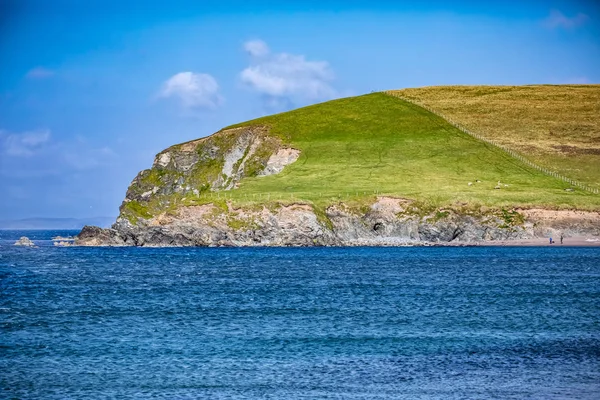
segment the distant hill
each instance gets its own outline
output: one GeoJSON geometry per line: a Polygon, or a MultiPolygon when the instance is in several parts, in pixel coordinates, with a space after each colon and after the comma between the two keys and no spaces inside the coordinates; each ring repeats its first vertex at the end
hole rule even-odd
{"type": "Polygon", "coordinates": [[[32,218],[12,220],[0,220],[0,229],[7,230],[14,230],[57,229],[80,229],[86,225],[93,225],[103,227],[109,227],[114,222],[115,218],[113,217],[95,217],[91,218],[78,219],[72,218],[32,218]]]}

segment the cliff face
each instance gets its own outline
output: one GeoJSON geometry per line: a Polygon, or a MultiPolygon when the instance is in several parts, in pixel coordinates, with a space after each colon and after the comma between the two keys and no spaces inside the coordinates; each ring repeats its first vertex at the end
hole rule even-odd
{"type": "Polygon", "coordinates": [[[312,206],[305,204],[294,204],[250,209],[236,208],[228,203],[225,207],[212,204],[182,208],[172,215],[163,214],[149,220],[145,224],[134,225],[121,219],[112,229],[86,227],[79,236],[78,245],[143,246],[378,246],[390,246],[432,243],[457,243],[467,244],[481,241],[519,239],[553,236],[558,237],[561,232],[569,236],[600,235],[600,214],[591,212],[528,210],[461,214],[454,211],[446,211],[423,215],[415,214],[406,200],[382,197],[365,210],[352,209],[341,203],[329,206],[321,216],[312,206]]]}
{"type": "Polygon", "coordinates": [[[265,176],[281,172],[285,166],[295,161],[301,153],[296,149],[284,147],[279,137],[269,136],[265,127],[249,127],[225,130],[209,137],[185,143],[168,148],[156,156],[152,168],[140,172],[129,186],[124,200],[121,206],[117,226],[126,225],[125,220],[132,225],[146,225],[148,220],[166,210],[171,211],[190,200],[198,198],[207,192],[228,191],[236,188],[242,178],[250,176],[265,176]]]}

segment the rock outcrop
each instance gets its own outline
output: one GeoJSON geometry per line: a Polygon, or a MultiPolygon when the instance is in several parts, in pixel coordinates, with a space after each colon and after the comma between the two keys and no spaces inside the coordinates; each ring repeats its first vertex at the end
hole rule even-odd
{"type": "Polygon", "coordinates": [[[13,244],[16,246],[33,247],[35,247],[36,246],[34,242],[29,239],[28,237],[23,236],[13,244]]]}
{"type": "Polygon", "coordinates": [[[281,204],[252,209],[235,208],[230,202],[225,210],[214,204],[181,208],[175,213],[164,213],[141,224],[135,225],[121,217],[111,230],[85,226],[77,241],[77,245],[138,246],[164,247],[169,246],[389,246],[435,244],[471,244],[483,241],[521,239],[549,236],[563,230],[570,235],[600,235],[600,214],[592,212],[545,211],[545,218],[540,218],[536,210],[461,212],[454,210],[435,211],[424,215],[416,213],[408,200],[380,196],[371,206],[363,210],[354,209],[341,202],[328,207],[322,215],[309,204],[281,204]],[[569,219],[568,229],[564,224],[565,218],[569,219]]]}
{"type": "MultiPolygon", "coordinates": [[[[197,194],[204,191],[232,190],[243,177],[262,175],[280,172],[283,166],[290,163],[289,156],[284,160],[285,149],[277,138],[266,134],[266,129],[261,127],[245,127],[225,130],[209,137],[185,143],[168,148],[157,155],[151,169],[141,171],[131,184],[127,192],[125,202],[134,201],[148,201],[155,197],[177,194],[197,194]]],[[[300,151],[288,149],[295,152],[296,156],[293,160],[297,159],[300,151]]]]}
{"type": "Polygon", "coordinates": [[[194,199],[208,192],[228,191],[237,188],[239,183],[244,177],[273,175],[281,172],[285,166],[297,160],[300,155],[299,150],[285,146],[280,138],[268,134],[268,129],[260,126],[226,129],[211,136],[170,147],[157,155],[151,169],[141,171],[132,182],[128,189],[120,209],[121,217],[128,218],[133,224],[138,219],[146,219],[170,207],[183,198],[194,199]]]}

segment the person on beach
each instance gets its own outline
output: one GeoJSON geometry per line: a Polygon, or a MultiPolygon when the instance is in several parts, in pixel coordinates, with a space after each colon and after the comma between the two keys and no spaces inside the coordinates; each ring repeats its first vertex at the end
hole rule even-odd
{"type": "Polygon", "coordinates": [[[549,239],[549,244],[553,244],[553,241],[551,236],[549,239]]]}
{"type": "Polygon", "coordinates": [[[560,243],[562,246],[563,242],[564,234],[562,233],[561,232],[560,239],[560,243]]]}

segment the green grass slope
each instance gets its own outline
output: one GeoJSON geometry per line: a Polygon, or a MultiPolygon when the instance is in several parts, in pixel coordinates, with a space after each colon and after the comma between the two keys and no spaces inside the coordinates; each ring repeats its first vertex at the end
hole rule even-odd
{"type": "MultiPolygon", "coordinates": [[[[279,136],[287,145],[301,150],[301,158],[278,175],[244,178],[239,189],[228,192],[226,196],[239,203],[262,202],[270,200],[305,201],[321,206],[340,200],[349,202],[370,199],[377,194],[401,197],[436,206],[463,204],[499,207],[538,206],[557,208],[600,209],[600,196],[576,189],[572,192],[566,191],[568,184],[526,166],[502,151],[467,135],[450,125],[443,119],[417,106],[383,93],[376,93],[367,95],[336,100],[261,118],[230,127],[260,125],[269,127],[271,134],[279,136]],[[499,180],[502,184],[500,189],[494,189],[499,180]]],[[[199,201],[206,201],[209,195],[205,193],[199,201]]]]}
{"type": "Polygon", "coordinates": [[[443,86],[405,89],[391,92],[426,106],[466,127],[474,132],[522,154],[532,161],[548,169],[559,173],[593,188],[600,189],[600,85],[538,85],[516,86],[443,86]]]}

